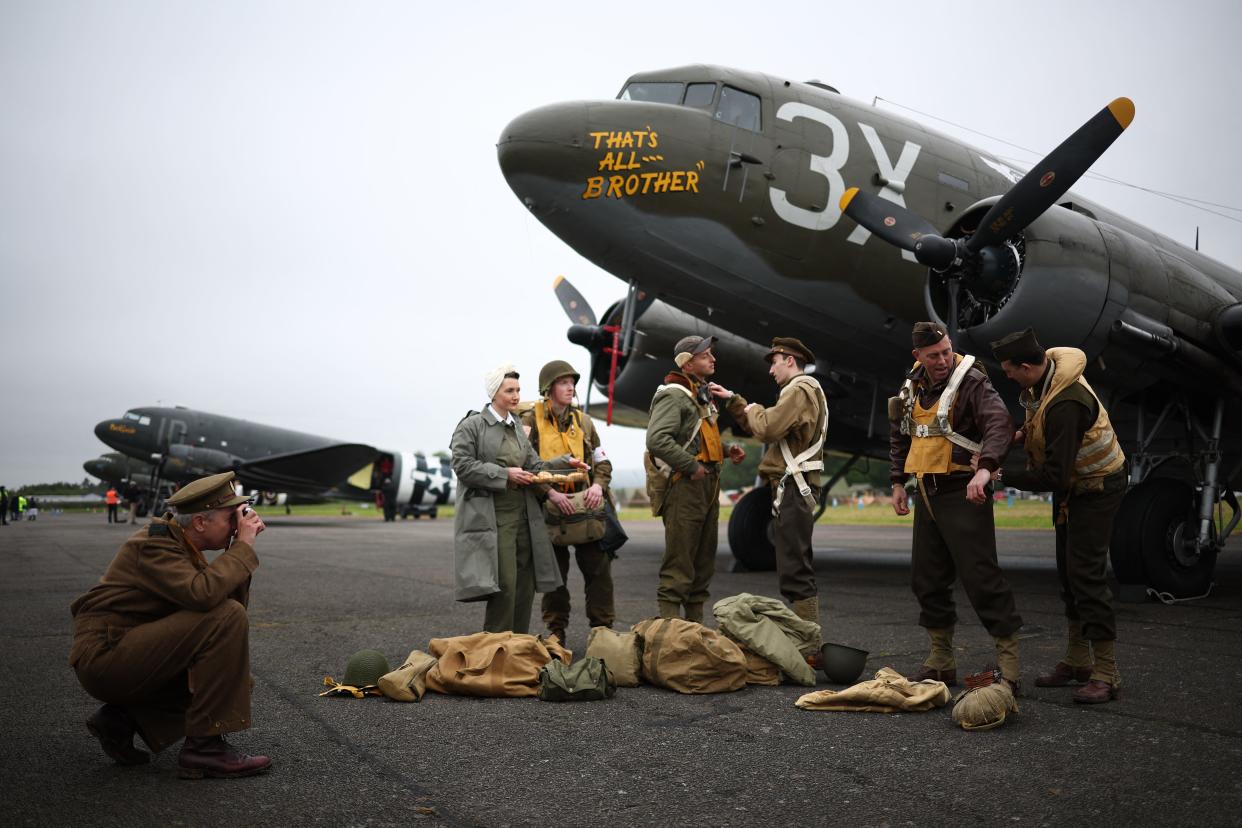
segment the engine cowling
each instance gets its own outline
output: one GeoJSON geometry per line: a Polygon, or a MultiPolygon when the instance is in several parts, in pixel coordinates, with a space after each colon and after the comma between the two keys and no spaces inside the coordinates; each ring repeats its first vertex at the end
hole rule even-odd
{"type": "Polygon", "coordinates": [[[169,457],[183,462],[195,470],[210,472],[227,470],[242,462],[241,459],[227,452],[216,449],[182,444],[174,444],[169,447],[167,453],[169,457]]]}

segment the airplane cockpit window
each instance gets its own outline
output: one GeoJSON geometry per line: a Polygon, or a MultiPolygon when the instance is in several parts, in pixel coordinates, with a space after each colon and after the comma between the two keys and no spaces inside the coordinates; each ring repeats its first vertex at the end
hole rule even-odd
{"type": "Polygon", "coordinates": [[[132,411],[128,411],[123,415],[123,419],[134,421],[136,422],[140,420],[140,415],[132,411]]]}
{"type": "Polygon", "coordinates": [[[690,107],[704,109],[710,108],[714,100],[716,83],[692,83],[687,86],[683,105],[690,107]]]}
{"type": "Polygon", "coordinates": [[[139,425],[150,425],[150,417],[146,415],[139,416],[139,425]]]}
{"type": "Polygon", "coordinates": [[[681,103],[683,84],[678,82],[635,82],[627,85],[621,94],[620,100],[626,101],[649,102],[672,104],[677,104],[681,103]]]}
{"type": "Polygon", "coordinates": [[[722,89],[715,117],[723,122],[758,132],[761,128],[761,103],[759,97],[725,85],[722,89]]]}

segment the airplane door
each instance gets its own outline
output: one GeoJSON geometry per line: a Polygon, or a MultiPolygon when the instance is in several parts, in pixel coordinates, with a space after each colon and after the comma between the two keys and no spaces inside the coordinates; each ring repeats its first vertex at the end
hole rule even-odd
{"type": "Polygon", "coordinates": [[[185,443],[185,437],[188,431],[188,426],[185,421],[177,419],[171,419],[168,421],[167,438],[167,444],[170,445],[185,443]]]}

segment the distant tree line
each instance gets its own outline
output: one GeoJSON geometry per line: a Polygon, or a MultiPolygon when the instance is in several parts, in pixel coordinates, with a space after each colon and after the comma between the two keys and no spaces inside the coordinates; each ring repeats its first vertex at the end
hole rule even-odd
{"type": "Polygon", "coordinates": [[[28,496],[55,495],[82,495],[94,493],[103,494],[107,488],[107,484],[99,481],[93,481],[89,478],[84,478],[81,483],[62,482],[31,484],[9,490],[17,494],[28,496]]]}

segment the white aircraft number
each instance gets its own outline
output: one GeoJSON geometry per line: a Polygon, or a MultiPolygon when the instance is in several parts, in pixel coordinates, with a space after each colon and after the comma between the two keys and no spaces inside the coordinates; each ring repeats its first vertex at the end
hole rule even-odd
{"type": "MultiPolygon", "coordinates": [[[[787,102],[778,109],[776,118],[791,122],[803,117],[828,127],[832,134],[832,149],[828,156],[811,154],[809,165],[812,172],[821,176],[827,181],[829,189],[828,203],[823,210],[812,210],[797,206],[790,202],[785,191],[773,186],[769,191],[772,206],[779,217],[790,223],[810,230],[821,231],[835,227],[841,216],[839,202],[847,188],[840,171],[848,159],[849,137],[845,124],[829,112],[801,102],[787,102]]],[[[920,145],[906,140],[896,163],[890,159],[873,127],[860,121],[858,125],[875,159],[881,178],[887,182],[879,191],[878,196],[904,207],[904,192],[906,179],[911,171],[921,149],[920,145]]],[[[846,240],[859,245],[864,244],[872,233],[858,225],[846,240]]],[[[913,252],[902,251],[903,258],[915,262],[913,252]]]]}

